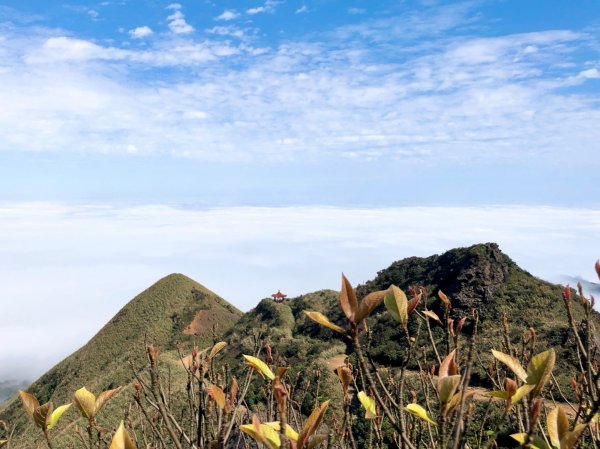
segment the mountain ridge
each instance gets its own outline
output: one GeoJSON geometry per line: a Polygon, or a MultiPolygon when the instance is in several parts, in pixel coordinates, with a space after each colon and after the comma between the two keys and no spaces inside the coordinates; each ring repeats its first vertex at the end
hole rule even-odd
{"type": "MultiPolygon", "coordinates": [[[[281,304],[276,304],[269,298],[262,299],[255,308],[243,314],[233,306],[195,281],[181,274],[173,273],[161,279],[130,301],[85,345],[46,373],[28,389],[43,402],[52,399],[56,404],[68,401],[75,390],[83,386],[97,393],[121,385],[130,385],[132,377],[130,368],[114,369],[114,361],[124,365],[130,361],[140,370],[146,363],[145,344],[151,342],[163,350],[163,361],[170,367],[177,367],[180,351],[187,352],[195,345],[205,348],[221,339],[229,344],[223,355],[223,362],[233,367],[240,365],[241,354],[254,353],[261,348],[256,343],[262,339],[271,345],[275,364],[290,366],[292,374],[300,376],[309,372],[320,372],[322,385],[328,391],[335,392],[337,379],[332,372],[330,362],[351,355],[349,347],[330,330],[315,323],[305,316],[304,310],[318,310],[339,326],[348,326],[339,305],[337,291],[323,290],[288,299],[281,304]],[[104,354],[97,361],[96,353],[104,354]]],[[[371,291],[387,289],[392,283],[407,291],[412,286],[423,285],[429,293],[424,302],[430,310],[442,310],[437,294],[441,289],[449,296],[452,303],[451,318],[469,317],[473,309],[478,311],[482,330],[479,339],[485,351],[497,345],[501,334],[501,318],[506,315],[515,325],[509,336],[517,341],[531,327],[537,328],[539,347],[555,346],[557,350],[560,368],[570,362],[572,357],[560,348],[569,337],[564,326],[566,319],[555,305],[561,300],[562,288],[536,278],[521,268],[493,242],[452,250],[425,258],[411,257],[396,261],[356,289],[359,299],[371,291]]],[[[368,320],[371,335],[370,346],[374,361],[396,367],[402,361],[403,351],[389,342],[402,341],[401,330],[380,304],[368,320]]],[[[0,417],[18,421],[21,435],[28,426],[19,405],[14,399],[0,409],[0,417]]],[[[484,367],[476,367],[473,371],[474,383],[485,383],[484,367]]],[[[432,322],[434,337],[443,335],[443,329],[432,322]]],[[[581,316],[581,306],[574,304],[574,315],[581,316]]],[[[562,384],[569,381],[557,371],[557,377],[562,384]]]]}

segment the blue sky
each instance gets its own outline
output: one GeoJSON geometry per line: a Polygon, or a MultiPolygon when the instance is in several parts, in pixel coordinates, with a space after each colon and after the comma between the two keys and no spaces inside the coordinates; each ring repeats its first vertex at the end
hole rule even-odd
{"type": "Polygon", "coordinates": [[[2,103],[0,189],[7,200],[187,202],[209,205],[272,205],[311,204],[377,206],[472,204],[529,204],[598,206],[594,179],[599,169],[600,113],[600,4],[583,0],[575,7],[569,1],[367,2],[308,1],[167,2],[155,1],[54,2],[26,1],[0,3],[0,99],[2,103]]]}
{"type": "Polygon", "coordinates": [[[555,281],[571,275],[596,282],[593,264],[599,255],[600,207],[598,184],[600,161],[600,3],[591,0],[571,1],[271,1],[99,1],[95,2],[0,1],[0,295],[5,323],[0,328],[0,337],[20,344],[0,347],[0,379],[12,376],[34,377],[80,345],[133,296],[169,272],[185,272],[246,311],[278,288],[293,296],[322,288],[337,288],[341,270],[355,283],[366,281],[395,260],[413,255],[426,256],[458,246],[493,241],[531,273],[555,281]],[[52,344],[41,337],[52,332],[52,344]]]}

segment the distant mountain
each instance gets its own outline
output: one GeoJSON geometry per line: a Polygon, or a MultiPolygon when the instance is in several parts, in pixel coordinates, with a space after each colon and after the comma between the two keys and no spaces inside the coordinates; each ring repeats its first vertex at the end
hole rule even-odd
{"type": "Polygon", "coordinates": [[[562,275],[564,276],[559,276],[555,279],[558,283],[566,285],[567,284],[574,288],[577,288],[578,282],[582,284],[584,294],[588,297],[591,295],[594,296],[597,302],[600,301],[600,283],[591,282],[582,278],[578,276],[572,276],[562,275]]]}
{"type": "Polygon", "coordinates": [[[0,404],[1,404],[10,397],[14,395],[20,389],[26,389],[30,382],[26,381],[10,380],[6,380],[4,381],[0,381],[0,404]]]}
{"type": "MultiPolygon", "coordinates": [[[[145,366],[145,342],[151,342],[162,350],[161,363],[173,375],[174,388],[181,388],[185,383],[176,376],[184,376],[179,366],[179,349],[186,355],[195,343],[203,349],[222,339],[229,344],[220,357],[233,371],[242,369],[241,354],[253,354],[264,340],[271,348],[275,366],[290,366],[292,377],[308,388],[302,404],[309,411],[320,391],[327,391],[328,397],[335,398],[339,389],[332,369],[352,354],[349,346],[332,332],[308,319],[303,312],[308,309],[322,312],[334,323],[346,327],[347,323],[341,312],[337,292],[329,290],[310,293],[276,304],[270,299],[262,299],[254,309],[244,314],[196,282],[180,274],[173,274],[161,280],[127,304],[89,343],[60,363],[34,383],[28,390],[43,401],[67,402],[74,391],[83,386],[94,392],[130,384],[132,377],[129,360],[136,369],[145,366]]],[[[438,291],[442,289],[452,302],[451,317],[457,320],[467,316],[465,332],[472,332],[472,310],[479,315],[478,343],[483,359],[473,367],[473,384],[486,385],[485,372],[490,348],[499,348],[502,341],[502,319],[505,315],[510,325],[510,338],[519,343],[523,334],[534,328],[537,336],[537,347],[541,351],[553,346],[557,351],[556,377],[562,385],[567,385],[571,372],[565,368],[573,361],[573,354],[566,349],[570,336],[562,300],[562,287],[537,279],[519,267],[492,242],[456,249],[426,258],[411,257],[395,262],[357,289],[359,299],[371,291],[387,289],[393,283],[408,292],[411,286],[424,286],[429,296],[422,302],[443,317],[438,291]]],[[[404,352],[399,344],[404,339],[399,326],[380,305],[368,320],[371,352],[374,360],[393,367],[401,362],[404,352]]],[[[7,419],[18,426],[13,448],[27,446],[28,423],[17,401],[9,401],[0,411],[0,419],[7,419]]],[[[122,391],[102,412],[111,423],[122,416],[122,409],[130,393],[130,388],[122,391]]],[[[443,341],[442,327],[431,320],[434,338],[443,341]]],[[[251,406],[261,393],[250,388],[246,402],[251,406]]],[[[573,301],[574,315],[581,318],[582,306],[578,301],[573,301]]],[[[411,319],[412,327],[418,320],[411,319]]]]}

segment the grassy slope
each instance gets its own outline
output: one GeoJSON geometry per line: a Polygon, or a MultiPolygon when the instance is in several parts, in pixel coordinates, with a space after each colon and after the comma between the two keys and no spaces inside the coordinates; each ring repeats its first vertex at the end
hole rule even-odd
{"type": "MultiPolygon", "coordinates": [[[[333,332],[307,319],[302,312],[307,309],[320,311],[341,326],[347,325],[338,305],[338,293],[333,291],[315,292],[277,304],[266,298],[233,325],[240,313],[192,280],[180,275],[170,275],[136,298],[108,323],[90,343],[57,366],[34,384],[31,391],[46,400],[56,388],[53,399],[64,400],[76,389],[84,385],[94,392],[130,382],[129,370],[123,368],[123,361],[130,359],[140,366],[145,363],[144,346],[145,334],[160,347],[171,348],[177,339],[189,348],[194,338],[202,349],[211,345],[211,323],[220,324],[229,347],[221,355],[234,371],[242,368],[241,355],[254,353],[256,338],[267,338],[272,346],[276,366],[290,366],[292,377],[298,376],[298,386],[308,386],[309,394],[303,398],[303,408],[307,413],[317,399],[315,372],[320,371],[319,396],[333,398],[339,393],[338,381],[325,363],[336,355],[347,353],[347,347],[333,332]],[[182,332],[198,313],[202,311],[202,323],[207,333],[197,337],[186,336],[182,332]],[[201,292],[202,300],[189,293],[193,288],[201,292]]],[[[492,243],[453,250],[438,256],[404,259],[393,264],[357,290],[359,299],[370,291],[384,289],[393,283],[406,290],[411,285],[426,285],[433,299],[441,287],[453,301],[453,316],[458,319],[474,307],[479,311],[481,319],[479,342],[483,353],[493,347],[500,349],[500,316],[506,312],[514,330],[511,336],[516,342],[530,326],[537,330],[539,351],[554,346],[559,354],[559,365],[555,371],[564,383],[568,377],[566,368],[572,356],[564,349],[569,339],[561,296],[561,288],[535,278],[517,266],[492,243]]],[[[398,326],[380,306],[370,321],[372,352],[378,362],[395,365],[403,355],[403,339],[398,326]]],[[[124,392],[107,408],[107,413],[120,414],[128,395],[124,392]]],[[[172,351],[161,355],[162,363],[176,371],[177,355],[172,351]]],[[[247,399],[251,406],[263,393],[252,388],[247,399]]],[[[23,415],[13,404],[8,410],[9,415],[23,415]]],[[[429,309],[439,307],[439,300],[429,299],[429,309]]],[[[581,315],[581,306],[574,300],[575,314],[581,315]]],[[[476,367],[474,374],[483,378],[480,367],[476,367]]],[[[433,331],[439,339],[443,333],[438,329],[433,331]]],[[[66,422],[75,416],[72,411],[66,422]]]]}
{"type": "MultiPolygon", "coordinates": [[[[94,393],[130,383],[132,376],[128,361],[138,368],[145,367],[145,341],[150,342],[162,349],[172,349],[177,342],[184,350],[194,343],[204,346],[213,343],[213,326],[216,326],[216,337],[236,322],[242,314],[234,307],[195,281],[180,274],[172,274],[162,279],[133,299],[84,346],[50,370],[34,383],[28,391],[44,402],[51,400],[56,404],[69,402],[74,391],[84,386],[94,393]],[[204,329],[196,335],[186,335],[182,332],[192,320],[198,311],[202,311],[204,329]]],[[[22,413],[19,401],[14,400],[7,403],[0,412],[0,418],[7,419],[21,431],[31,426],[22,413]]],[[[68,412],[65,421],[75,418],[77,414],[74,410],[68,412]]],[[[25,434],[36,434],[31,428],[25,434]]],[[[121,393],[122,401],[126,400],[126,394],[121,393]]]]}

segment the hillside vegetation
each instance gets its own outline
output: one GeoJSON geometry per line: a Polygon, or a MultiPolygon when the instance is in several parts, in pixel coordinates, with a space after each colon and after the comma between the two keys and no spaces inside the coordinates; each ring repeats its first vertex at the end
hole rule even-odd
{"type": "Polygon", "coordinates": [[[50,400],[56,405],[74,401],[81,411],[82,386],[97,394],[108,389],[106,405],[92,417],[79,417],[75,408],[67,409],[56,429],[43,428],[46,440],[41,437],[17,400],[8,403],[0,413],[15,432],[7,443],[12,449],[53,443],[55,447],[104,448],[115,442],[129,448],[127,438],[139,447],[206,449],[263,446],[270,449],[359,448],[418,448],[516,447],[520,445],[542,449],[572,449],[577,445],[593,448],[599,441],[600,379],[597,356],[596,329],[600,322],[590,296],[536,279],[513,262],[493,243],[452,250],[441,255],[397,261],[355,290],[344,277],[341,292],[326,290],[291,298],[279,305],[266,298],[245,315],[216,295],[183,275],[169,275],[132,300],[85,346],[37,380],[28,391],[42,404],[50,400]],[[122,419],[126,425],[114,433],[122,419]]]}

